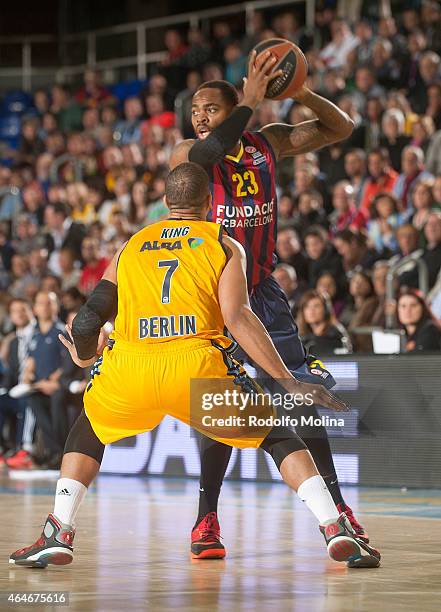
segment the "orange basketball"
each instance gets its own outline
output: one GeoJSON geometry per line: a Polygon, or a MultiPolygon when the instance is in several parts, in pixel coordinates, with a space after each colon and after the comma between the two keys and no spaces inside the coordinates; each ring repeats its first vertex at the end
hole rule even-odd
{"type": "Polygon", "coordinates": [[[279,100],[291,97],[305,82],[307,75],[308,67],[306,59],[300,48],[293,43],[285,39],[273,38],[264,41],[255,46],[254,50],[259,54],[268,50],[279,59],[273,70],[283,70],[283,74],[269,82],[265,97],[274,100],[279,100]]]}

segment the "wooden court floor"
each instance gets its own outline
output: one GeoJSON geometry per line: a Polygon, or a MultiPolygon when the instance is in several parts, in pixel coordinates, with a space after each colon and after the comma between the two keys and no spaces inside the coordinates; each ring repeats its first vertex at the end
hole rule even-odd
{"type": "Polygon", "coordinates": [[[0,588],[3,598],[0,610],[51,609],[87,612],[142,610],[191,612],[210,611],[254,611],[345,612],[384,611],[427,612],[441,610],[441,492],[427,491],[402,492],[390,489],[345,489],[347,500],[359,513],[369,530],[372,543],[382,550],[383,560],[381,569],[351,570],[327,559],[324,543],[312,517],[299,501],[282,484],[228,483],[224,485],[220,515],[228,558],[220,561],[191,561],[188,552],[189,534],[194,518],[198,482],[191,480],[101,476],[89,493],[79,514],[74,563],[69,566],[39,570],[8,566],[8,556],[11,551],[32,543],[39,536],[46,514],[52,510],[52,491],[56,480],[25,481],[4,476],[0,478],[0,588]],[[69,591],[70,607],[17,606],[6,603],[3,594],[18,591],[34,592],[69,591]]]}

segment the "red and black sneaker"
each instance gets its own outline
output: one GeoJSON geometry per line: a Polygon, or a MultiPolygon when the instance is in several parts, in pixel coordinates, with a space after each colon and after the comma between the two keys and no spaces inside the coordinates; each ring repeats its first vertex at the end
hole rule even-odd
{"type": "Polygon", "coordinates": [[[191,538],[191,555],[193,559],[220,559],[225,557],[226,553],[225,548],[220,541],[220,528],[216,512],[211,512],[206,515],[192,531],[191,538]]]}
{"type": "Polygon", "coordinates": [[[26,450],[22,449],[17,451],[14,455],[6,459],[6,464],[8,468],[13,469],[32,469],[36,467],[31,456],[26,450]]]}
{"type": "Polygon", "coordinates": [[[11,555],[8,563],[28,567],[34,567],[45,568],[48,564],[61,565],[71,564],[73,557],[73,542],[75,531],[71,526],[61,523],[53,514],[49,514],[45,523],[43,531],[39,539],[32,545],[18,550],[11,555]]]}
{"type": "Polygon", "coordinates": [[[331,520],[320,526],[320,531],[324,536],[327,546],[328,553],[331,559],[340,562],[347,562],[348,567],[353,568],[375,568],[379,566],[381,557],[380,553],[359,539],[356,535],[346,515],[343,513],[335,520],[331,520]]]}
{"type": "Polygon", "coordinates": [[[343,503],[342,503],[337,505],[337,509],[340,514],[345,513],[358,539],[362,540],[363,542],[368,543],[369,541],[369,537],[367,532],[360,523],[356,519],[351,508],[343,503]]]}

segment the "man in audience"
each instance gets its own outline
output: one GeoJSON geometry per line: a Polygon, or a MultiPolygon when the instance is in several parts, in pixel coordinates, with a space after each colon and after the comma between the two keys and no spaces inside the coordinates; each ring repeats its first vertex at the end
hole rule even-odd
{"type": "Polygon", "coordinates": [[[0,457],[0,466],[5,463],[11,469],[31,469],[34,465],[30,452],[29,441],[31,444],[35,420],[30,412],[26,397],[9,394],[12,389],[22,382],[24,371],[24,367],[29,351],[30,342],[35,329],[35,321],[29,304],[24,299],[13,299],[9,304],[8,312],[11,322],[15,327],[15,331],[5,338],[2,348],[2,359],[6,367],[6,372],[2,382],[3,392],[0,396],[0,439],[3,451],[0,457]],[[13,416],[15,420],[14,426],[9,431],[15,431],[14,440],[10,437],[8,445],[3,438],[3,430],[6,418],[13,416]],[[27,439],[25,442],[24,436],[25,422],[27,431],[27,439]]]}
{"type": "Polygon", "coordinates": [[[50,468],[59,469],[64,443],[64,433],[66,429],[66,415],[53,400],[54,393],[59,389],[59,381],[61,374],[62,356],[65,349],[58,339],[58,335],[64,332],[64,327],[58,319],[58,301],[55,294],[39,291],[36,296],[34,302],[34,312],[37,322],[37,328],[31,340],[29,350],[29,356],[26,361],[23,382],[31,385],[32,391],[28,400],[36,419],[36,424],[41,432],[44,446],[43,453],[39,459],[42,464],[50,468]]]}

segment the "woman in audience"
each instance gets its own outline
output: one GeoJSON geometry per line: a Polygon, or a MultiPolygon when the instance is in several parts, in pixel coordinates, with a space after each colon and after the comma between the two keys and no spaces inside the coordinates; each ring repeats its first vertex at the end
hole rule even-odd
{"type": "Polygon", "coordinates": [[[424,233],[424,228],[430,214],[434,210],[440,209],[440,206],[436,205],[433,193],[433,179],[425,179],[417,182],[412,195],[412,202],[413,208],[410,220],[413,225],[420,233],[420,246],[425,246],[424,233]]]}
{"type": "Polygon", "coordinates": [[[393,252],[397,250],[398,246],[395,235],[395,231],[400,223],[400,216],[398,210],[398,201],[396,197],[389,193],[382,192],[375,197],[370,210],[371,214],[371,219],[368,223],[368,235],[372,245],[380,253],[387,249],[393,252]]]}
{"type": "Polygon", "coordinates": [[[318,293],[331,302],[333,311],[337,319],[344,325],[346,325],[342,317],[345,310],[346,303],[345,296],[345,292],[342,281],[338,283],[336,277],[330,272],[324,271],[317,280],[315,287],[318,293]]]}
{"type": "Polygon", "coordinates": [[[332,305],[321,295],[315,290],[308,290],[301,298],[298,309],[297,324],[299,329],[299,333],[305,346],[308,350],[310,354],[319,355],[333,354],[340,349],[343,352],[350,352],[352,349],[349,337],[345,329],[337,320],[332,311],[332,305]]]}
{"type": "Polygon", "coordinates": [[[372,280],[368,273],[360,270],[355,273],[350,280],[349,291],[353,301],[353,313],[348,327],[355,352],[372,352],[372,343],[370,334],[358,333],[359,328],[371,326],[371,322],[375,312],[379,304],[378,298],[376,297],[372,280]]]}
{"type": "Polygon", "coordinates": [[[422,295],[418,290],[412,289],[406,289],[400,293],[397,303],[397,317],[399,325],[405,330],[406,338],[406,343],[405,352],[438,351],[441,349],[441,330],[438,324],[433,317],[422,295]]]}

